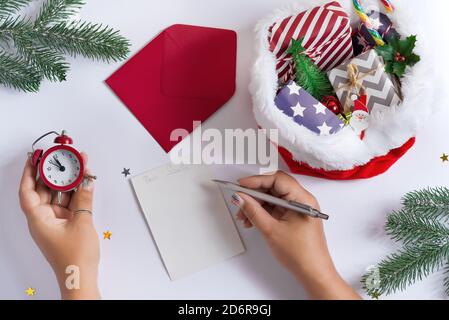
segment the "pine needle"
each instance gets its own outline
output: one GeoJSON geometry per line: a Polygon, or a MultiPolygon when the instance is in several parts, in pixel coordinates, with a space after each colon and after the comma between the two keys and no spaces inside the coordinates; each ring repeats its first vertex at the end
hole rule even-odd
{"type": "Polygon", "coordinates": [[[445,271],[445,279],[444,281],[445,293],[448,297],[449,295],[449,262],[446,266],[445,271]]]}
{"type": "Polygon", "coordinates": [[[63,22],[78,12],[81,7],[85,4],[83,0],[47,0],[43,5],[35,22],[35,26],[44,26],[53,23],[63,22]]]}
{"type": "Polygon", "coordinates": [[[389,214],[385,228],[387,233],[393,240],[403,242],[403,248],[387,257],[375,267],[378,278],[375,287],[366,283],[373,278],[373,271],[369,271],[362,278],[362,285],[369,295],[389,294],[398,290],[404,290],[409,285],[421,280],[445,265],[445,273],[446,277],[444,283],[445,291],[449,296],[449,228],[447,224],[449,213],[449,188],[429,188],[411,192],[403,196],[403,207],[400,211],[389,214]]]}
{"type": "Polygon", "coordinates": [[[377,265],[380,281],[376,287],[367,289],[365,285],[366,279],[372,274],[368,273],[362,277],[362,283],[368,294],[372,295],[375,292],[382,294],[389,294],[398,290],[403,291],[409,285],[426,277],[442,266],[446,262],[449,257],[449,242],[444,245],[430,244],[425,244],[417,246],[406,247],[402,250],[389,256],[377,265]]]}
{"type": "Polygon", "coordinates": [[[403,200],[403,204],[406,210],[412,212],[419,212],[423,215],[430,218],[442,218],[446,220],[449,219],[449,188],[439,187],[441,188],[429,188],[421,190],[411,192],[404,196],[403,200]]]}
{"type": "Polygon", "coordinates": [[[294,64],[296,77],[295,78],[295,82],[299,85],[317,100],[320,101],[326,96],[332,95],[334,91],[332,86],[326,74],[317,67],[305,53],[305,50],[302,45],[303,39],[297,40],[293,39],[287,54],[291,54],[294,64]]]}
{"type": "Polygon", "coordinates": [[[36,69],[31,66],[23,59],[19,57],[10,55],[4,52],[0,52],[0,83],[8,87],[20,90],[34,92],[38,91],[40,83],[42,78],[40,73],[36,69]]]}
{"type": "Polygon", "coordinates": [[[40,43],[61,53],[73,56],[82,55],[88,58],[96,60],[102,60],[107,62],[112,61],[118,61],[124,59],[129,53],[129,42],[110,27],[98,24],[76,21],[69,23],[59,23],[51,27],[42,29],[39,35],[36,35],[40,43]]]}
{"type": "Polygon", "coordinates": [[[388,236],[389,234],[394,241],[402,241],[406,245],[414,243],[430,243],[443,244],[449,242],[449,229],[442,223],[437,220],[430,219],[419,213],[412,213],[402,210],[403,211],[396,212],[390,215],[387,220],[386,229],[388,236]]]}
{"type": "Polygon", "coordinates": [[[16,45],[19,51],[26,61],[31,65],[38,69],[41,74],[46,78],[51,81],[65,81],[67,72],[69,68],[69,64],[65,61],[64,57],[53,51],[45,47],[37,45],[33,45],[32,41],[29,39],[16,39],[16,45]]]}
{"type": "Polygon", "coordinates": [[[25,16],[15,15],[17,11],[33,0],[0,0],[0,48],[7,49],[2,54],[0,62],[6,65],[0,65],[0,70],[4,70],[5,74],[1,75],[0,83],[6,86],[25,91],[36,91],[39,87],[39,82],[44,78],[54,81],[65,81],[69,66],[63,55],[69,55],[75,57],[79,55],[95,60],[100,60],[106,62],[124,60],[129,53],[130,42],[112,28],[101,24],[81,21],[67,21],[73,14],[77,13],[84,3],[84,0],[45,0],[36,18],[32,19],[25,16]],[[29,80],[26,75],[30,76],[29,80]]]}
{"type": "Polygon", "coordinates": [[[32,1],[33,0],[0,0],[0,18],[8,15],[13,14],[32,1]]]}
{"type": "Polygon", "coordinates": [[[15,17],[7,17],[1,20],[0,21],[0,41],[4,43],[8,44],[9,41],[13,41],[18,36],[23,35],[32,34],[33,31],[29,23],[29,19],[22,17],[19,16],[15,17]]]}

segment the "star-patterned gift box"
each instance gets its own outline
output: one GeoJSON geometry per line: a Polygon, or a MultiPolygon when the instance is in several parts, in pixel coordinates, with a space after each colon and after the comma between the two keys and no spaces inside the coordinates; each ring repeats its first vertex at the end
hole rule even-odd
{"type": "MultiPolygon", "coordinates": [[[[366,27],[362,22],[356,30],[354,34],[352,39],[353,45],[354,55],[357,56],[375,47],[376,43],[366,27]]],[[[374,27],[380,34],[384,40],[388,42],[388,38],[395,35],[399,35],[388,16],[380,12],[375,11],[371,11],[368,15],[370,17],[374,27]]]]}
{"type": "Polygon", "coordinates": [[[319,135],[327,136],[335,134],[341,130],[344,126],[343,121],[313,97],[305,90],[299,86],[293,81],[289,81],[285,87],[281,90],[275,99],[275,104],[279,110],[280,110],[297,124],[306,128],[319,135]]]}

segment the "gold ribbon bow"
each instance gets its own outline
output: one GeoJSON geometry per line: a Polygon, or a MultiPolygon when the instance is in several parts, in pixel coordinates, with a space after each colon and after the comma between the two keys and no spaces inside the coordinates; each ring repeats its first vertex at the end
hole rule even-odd
{"type": "Polygon", "coordinates": [[[345,101],[343,105],[344,112],[346,113],[351,111],[351,92],[355,92],[361,95],[366,93],[366,88],[363,84],[363,80],[368,76],[374,75],[382,67],[381,65],[376,69],[371,70],[371,71],[366,73],[360,72],[357,65],[351,63],[347,65],[348,82],[339,86],[336,90],[337,94],[342,90],[348,91],[345,101]]]}

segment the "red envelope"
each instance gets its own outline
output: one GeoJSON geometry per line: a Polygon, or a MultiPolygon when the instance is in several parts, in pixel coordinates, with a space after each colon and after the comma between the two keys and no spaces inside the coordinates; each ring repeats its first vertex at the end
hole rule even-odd
{"type": "Polygon", "coordinates": [[[116,94],[167,153],[180,141],[170,141],[170,135],[172,131],[179,128],[184,129],[191,133],[194,121],[204,121],[228,101],[233,95],[235,91],[237,35],[234,31],[229,30],[176,24],[166,29],[106,80],[107,84],[116,94]]]}

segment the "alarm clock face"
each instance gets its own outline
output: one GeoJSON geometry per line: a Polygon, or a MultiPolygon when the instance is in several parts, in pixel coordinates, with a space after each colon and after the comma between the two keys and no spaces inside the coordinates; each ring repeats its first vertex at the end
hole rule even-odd
{"type": "Polygon", "coordinates": [[[82,158],[78,151],[77,151],[71,147],[64,145],[56,146],[46,151],[39,164],[39,168],[40,176],[44,183],[51,189],[59,191],[70,191],[77,187],[82,181],[84,174],[84,167],[82,158]]]}

